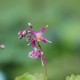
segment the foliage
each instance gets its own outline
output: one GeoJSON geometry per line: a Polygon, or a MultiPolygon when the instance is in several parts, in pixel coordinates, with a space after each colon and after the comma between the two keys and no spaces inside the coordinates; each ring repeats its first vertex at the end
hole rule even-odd
{"type": "Polygon", "coordinates": [[[80,75],[75,75],[77,76],[74,75],[70,75],[72,76],[67,76],[66,80],[80,80],[80,75]]]}
{"type": "Polygon", "coordinates": [[[14,80],[46,80],[45,76],[42,74],[37,74],[37,73],[33,75],[29,73],[25,73],[21,76],[15,78],[17,79],[14,80]]]}

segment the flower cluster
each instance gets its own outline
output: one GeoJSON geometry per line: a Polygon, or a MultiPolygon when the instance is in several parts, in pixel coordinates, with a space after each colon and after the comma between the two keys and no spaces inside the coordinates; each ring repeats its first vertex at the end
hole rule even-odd
{"type": "Polygon", "coordinates": [[[18,35],[19,39],[20,39],[24,38],[27,34],[31,34],[28,36],[27,37],[27,41],[29,41],[31,42],[27,45],[31,45],[33,49],[31,52],[29,52],[28,56],[33,59],[35,59],[39,57],[40,57],[40,59],[42,63],[42,66],[44,64],[45,60],[44,56],[42,55],[44,55],[42,49],[40,45],[40,41],[44,42],[45,43],[49,42],[50,43],[52,42],[48,40],[44,37],[44,33],[43,32],[47,29],[48,25],[42,28],[37,32],[36,32],[33,30],[32,29],[33,27],[31,23],[28,23],[28,29],[19,31],[18,35]],[[38,46],[40,49],[37,48],[36,44],[37,42],[38,46]]]}

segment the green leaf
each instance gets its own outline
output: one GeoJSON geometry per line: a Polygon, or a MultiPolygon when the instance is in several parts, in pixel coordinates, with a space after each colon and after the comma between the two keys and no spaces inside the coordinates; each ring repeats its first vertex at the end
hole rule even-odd
{"type": "Polygon", "coordinates": [[[17,76],[15,80],[46,80],[46,77],[42,74],[37,74],[37,73],[33,75],[29,73],[24,73],[24,74],[18,77],[17,76]]]}
{"type": "Polygon", "coordinates": [[[75,75],[77,76],[73,75],[70,75],[72,76],[68,76],[67,75],[66,80],[80,80],[80,75],[75,75]]]}

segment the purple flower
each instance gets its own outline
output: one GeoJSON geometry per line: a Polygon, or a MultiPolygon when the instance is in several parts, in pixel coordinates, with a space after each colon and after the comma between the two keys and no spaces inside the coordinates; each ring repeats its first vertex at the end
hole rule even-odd
{"type": "Polygon", "coordinates": [[[27,33],[28,34],[27,38],[26,38],[28,42],[29,40],[29,44],[27,44],[31,46],[33,50],[29,52],[28,57],[30,57],[32,59],[40,58],[40,60],[42,64],[42,67],[43,65],[45,70],[46,80],[47,80],[47,71],[46,62],[46,58],[43,52],[42,48],[40,44],[41,41],[45,43],[50,42],[48,43],[53,43],[51,41],[47,40],[44,36],[44,31],[47,29],[48,25],[44,27],[43,27],[37,32],[36,32],[33,30],[32,29],[33,27],[31,23],[28,23],[28,29],[23,30],[19,31],[18,36],[19,39],[21,39],[25,37],[26,37],[27,33]],[[38,47],[38,48],[37,49],[37,47],[38,47]]]}
{"type": "Polygon", "coordinates": [[[29,32],[26,30],[22,30],[18,32],[18,38],[21,39],[25,37],[25,35],[29,32]]]}
{"type": "Polygon", "coordinates": [[[43,56],[43,52],[41,47],[39,43],[41,42],[39,41],[45,42],[43,43],[49,42],[50,43],[52,42],[48,40],[44,37],[44,33],[43,32],[47,29],[48,25],[42,28],[37,32],[36,32],[33,30],[31,29],[33,28],[31,23],[28,23],[29,28],[27,30],[23,30],[19,31],[18,35],[19,39],[25,38],[24,37],[28,34],[29,34],[27,38],[28,39],[26,40],[31,42],[27,45],[31,45],[33,49],[30,53],[29,51],[28,57],[33,58],[31,59],[35,59],[39,57],[40,57],[40,59],[42,63],[42,66],[45,62],[45,58],[43,56]],[[36,43],[37,44],[38,42],[38,47],[41,49],[37,49],[36,43]]]}
{"type": "Polygon", "coordinates": [[[35,59],[39,57],[41,53],[41,51],[36,48],[34,48],[34,50],[28,53],[30,54],[27,56],[33,59],[35,59]]]}
{"type": "Polygon", "coordinates": [[[43,41],[45,44],[46,42],[53,43],[51,41],[47,40],[44,36],[43,32],[47,29],[48,25],[47,26],[42,28],[37,32],[36,32],[32,30],[29,31],[27,31],[35,37],[33,39],[37,42],[43,41]]]}

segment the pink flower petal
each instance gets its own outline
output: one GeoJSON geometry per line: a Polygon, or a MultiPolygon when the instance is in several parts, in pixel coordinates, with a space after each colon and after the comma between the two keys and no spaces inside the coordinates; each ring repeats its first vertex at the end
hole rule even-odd
{"type": "Polygon", "coordinates": [[[28,58],[29,57],[33,59],[35,59],[39,57],[40,53],[40,51],[38,50],[34,51],[36,50],[29,52],[28,58]]]}
{"type": "Polygon", "coordinates": [[[30,44],[34,49],[36,47],[35,40],[33,39],[30,43],[30,44]]]}
{"type": "Polygon", "coordinates": [[[52,42],[44,38],[42,38],[42,40],[45,44],[47,42],[52,43],[52,42]]]}
{"type": "Polygon", "coordinates": [[[40,29],[39,32],[43,33],[46,29],[47,29],[48,25],[47,26],[40,29]]]}

